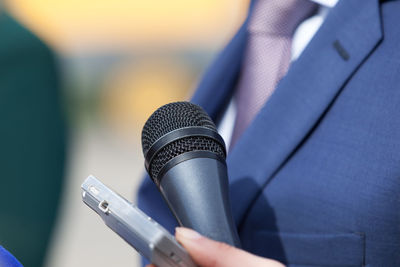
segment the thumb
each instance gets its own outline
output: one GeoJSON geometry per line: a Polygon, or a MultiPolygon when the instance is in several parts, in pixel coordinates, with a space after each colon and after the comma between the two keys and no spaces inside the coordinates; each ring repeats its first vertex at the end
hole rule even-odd
{"type": "Polygon", "coordinates": [[[262,258],[223,243],[211,240],[190,229],[179,227],[176,230],[176,238],[184,247],[188,252],[197,265],[204,267],[236,267],[249,266],[278,267],[282,267],[283,265],[273,260],[262,258]]]}

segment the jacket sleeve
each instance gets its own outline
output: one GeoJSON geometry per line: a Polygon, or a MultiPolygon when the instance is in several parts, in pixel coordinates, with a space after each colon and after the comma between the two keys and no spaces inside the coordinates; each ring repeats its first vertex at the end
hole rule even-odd
{"type": "Polygon", "coordinates": [[[19,261],[11,254],[5,249],[1,246],[0,247],[0,266],[15,267],[23,267],[19,261]]]}

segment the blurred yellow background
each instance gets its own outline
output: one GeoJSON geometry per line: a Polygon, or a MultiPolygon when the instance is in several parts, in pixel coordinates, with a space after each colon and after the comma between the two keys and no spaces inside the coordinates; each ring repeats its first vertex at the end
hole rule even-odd
{"type": "Polygon", "coordinates": [[[162,1],[164,0],[148,1],[120,0],[111,1],[107,0],[88,1],[70,0],[59,0],[55,1],[47,0],[13,0],[7,2],[11,10],[37,33],[59,49],[69,54],[75,49],[132,49],[132,47],[146,47],[150,46],[160,48],[180,46],[184,47],[213,48],[231,34],[232,26],[238,23],[238,16],[242,15],[247,3],[243,0],[234,2],[225,0],[218,1],[206,0],[194,0],[190,1],[178,0],[162,1]]]}
{"type": "Polygon", "coordinates": [[[123,0],[109,1],[105,0],[89,1],[67,0],[10,0],[5,2],[8,9],[24,24],[55,49],[62,56],[67,82],[67,96],[72,102],[68,109],[74,109],[70,112],[80,119],[86,115],[81,113],[89,112],[104,115],[115,127],[127,130],[134,130],[138,124],[142,124],[151,112],[162,104],[188,97],[199,76],[216,51],[225,44],[242,21],[247,11],[248,0],[233,1],[191,0],[193,1],[175,0],[166,1],[162,0],[151,1],[123,0]]]}
{"type": "Polygon", "coordinates": [[[56,231],[46,261],[48,266],[56,267],[73,266],[135,266],[138,262],[137,253],[121,239],[109,230],[97,216],[82,203],[80,196],[80,185],[86,176],[92,174],[133,202],[136,191],[144,172],[140,141],[140,132],[148,116],[158,107],[172,101],[188,99],[202,73],[215,55],[231,37],[244,19],[249,4],[248,0],[231,1],[193,0],[156,0],[152,1],[126,0],[85,0],[7,0],[5,4],[6,9],[16,18],[48,44],[58,54],[60,66],[63,75],[65,108],[69,119],[70,137],[65,188],[56,231]]]}

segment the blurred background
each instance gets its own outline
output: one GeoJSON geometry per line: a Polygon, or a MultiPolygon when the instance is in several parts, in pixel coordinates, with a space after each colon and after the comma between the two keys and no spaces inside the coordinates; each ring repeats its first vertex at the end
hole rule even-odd
{"type": "Polygon", "coordinates": [[[243,21],[249,1],[177,0],[164,1],[110,0],[83,1],[79,0],[4,0],[0,5],[0,112],[1,116],[0,135],[2,149],[0,171],[2,203],[14,202],[13,210],[0,212],[0,244],[10,250],[26,267],[35,266],[63,267],[68,266],[138,266],[138,254],[121,239],[105,226],[97,215],[81,202],[80,184],[91,173],[129,200],[134,201],[136,191],[144,172],[140,140],[140,133],[146,119],[158,107],[169,102],[188,99],[205,69],[219,50],[223,47],[243,21]],[[47,88],[42,97],[35,84],[41,82],[40,77],[44,77],[40,88],[47,88]],[[27,164],[31,164],[38,178],[34,178],[27,164]],[[34,225],[43,228],[33,237],[34,225]],[[32,33],[50,48],[42,47],[32,33]],[[31,32],[24,30],[18,23],[31,32]]]}

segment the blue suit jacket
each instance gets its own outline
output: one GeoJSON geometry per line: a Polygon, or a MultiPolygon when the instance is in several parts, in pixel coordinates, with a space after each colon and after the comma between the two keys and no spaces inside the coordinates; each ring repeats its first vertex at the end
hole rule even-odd
{"type": "MultiPolygon", "coordinates": [[[[297,61],[292,64],[287,74],[269,100],[232,150],[227,159],[232,207],[243,248],[258,255],[276,259],[290,266],[400,266],[400,1],[356,0],[343,0],[338,3],[297,61]]],[[[247,37],[246,22],[210,68],[193,97],[192,101],[203,106],[213,119],[217,121],[235,86],[247,37]]],[[[171,230],[176,223],[150,179],[146,179],[140,188],[139,205],[144,211],[171,230]]]]}

